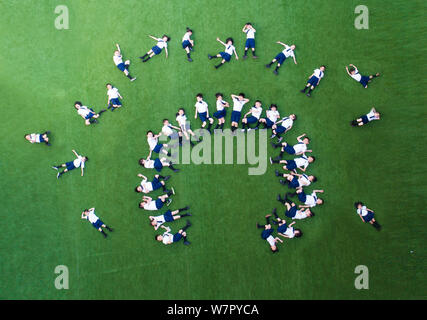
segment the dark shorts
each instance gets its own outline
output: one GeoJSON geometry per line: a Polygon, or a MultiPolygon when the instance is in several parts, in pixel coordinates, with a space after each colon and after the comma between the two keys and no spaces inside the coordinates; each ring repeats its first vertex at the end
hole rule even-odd
{"type": "Polygon", "coordinates": [[[362,217],[365,222],[370,222],[374,217],[374,213],[369,211],[367,215],[362,217]]]}
{"type": "Polygon", "coordinates": [[[94,112],[90,112],[85,118],[87,121],[87,119],[91,119],[95,114],[94,112]]]}
{"type": "Polygon", "coordinates": [[[286,168],[289,170],[293,170],[297,168],[296,163],[294,160],[285,160],[287,161],[286,168]]]}
{"type": "Polygon", "coordinates": [[[296,215],[297,211],[297,207],[295,206],[291,207],[289,210],[288,209],[285,213],[286,216],[290,218],[292,218],[296,215]]]}
{"type": "Polygon", "coordinates": [[[191,45],[190,41],[186,40],[182,42],[182,48],[184,49],[188,47],[191,47],[191,45]]]}
{"type": "Polygon", "coordinates": [[[258,119],[256,117],[252,116],[251,116],[247,118],[247,123],[250,124],[258,122],[258,119]]]}
{"type": "Polygon", "coordinates": [[[198,116],[201,121],[204,122],[207,120],[207,112],[201,112],[203,113],[198,113],[198,116]]]}
{"type": "Polygon", "coordinates": [[[92,223],[93,227],[97,229],[99,229],[104,224],[103,221],[102,222],[99,218],[95,223],[92,223]]]}
{"type": "Polygon", "coordinates": [[[276,55],[275,59],[277,60],[278,64],[282,64],[286,59],[285,54],[284,56],[283,52],[280,52],[280,53],[276,55]]]}
{"type": "Polygon", "coordinates": [[[157,144],[153,150],[153,152],[158,153],[160,152],[163,147],[163,144],[157,144]]]}
{"type": "Polygon", "coordinates": [[[164,215],[165,222],[170,222],[174,221],[172,213],[170,210],[168,210],[164,213],[163,217],[164,215]]]}
{"type": "Polygon", "coordinates": [[[215,118],[220,119],[225,117],[226,115],[226,110],[224,107],[224,109],[220,111],[216,111],[213,115],[215,118]]]}
{"type": "Polygon", "coordinates": [[[264,240],[268,238],[274,231],[274,229],[270,228],[272,229],[267,229],[263,230],[262,234],[261,235],[262,239],[264,239],[264,240]]]}
{"type": "Polygon", "coordinates": [[[231,57],[229,54],[224,52],[221,52],[219,53],[224,60],[228,62],[230,61],[231,57]]]}
{"type": "Polygon", "coordinates": [[[368,117],[365,115],[364,115],[361,117],[363,124],[367,124],[369,121],[368,117]]]}
{"type": "Polygon", "coordinates": [[[263,118],[266,120],[266,124],[267,128],[271,128],[274,124],[274,122],[273,122],[268,118],[263,118]]]}
{"type": "Polygon", "coordinates": [[[367,85],[370,79],[369,76],[364,76],[362,75],[360,82],[364,87],[367,85]]]}
{"type": "Polygon", "coordinates": [[[174,234],[173,238],[173,242],[177,242],[182,239],[182,235],[181,233],[178,233],[174,234]]]}
{"type": "Polygon", "coordinates": [[[155,158],[154,167],[158,172],[160,172],[163,167],[163,166],[159,158],[157,158],[156,160],[155,158]]]}
{"type": "Polygon", "coordinates": [[[70,162],[66,162],[66,167],[68,171],[72,170],[76,168],[74,165],[74,162],[72,161],[70,162]]]}
{"type": "Polygon", "coordinates": [[[42,134],[41,135],[40,133],[39,138],[40,143],[46,142],[45,141],[42,134]]]}
{"type": "Polygon", "coordinates": [[[251,38],[250,38],[248,39],[247,39],[245,44],[245,48],[255,48],[255,39],[251,38]]]}
{"type": "Polygon", "coordinates": [[[291,146],[288,144],[284,147],[284,151],[288,153],[289,154],[295,154],[295,148],[294,150],[293,146],[291,146]]]}
{"type": "Polygon", "coordinates": [[[125,64],[123,62],[119,64],[118,63],[117,67],[120,71],[124,72],[126,68],[125,64]]]}
{"type": "Polygon", "coordinates": [[[155,177],[154,177],[152,181],[152,183],[153,191],[161,188],[162,186],[162,185],[159,179],[155,177]]]}
{"type": "Polygon", "coordinates": [[[280,233],[284,234],[286,231],[288,227],[286,223],[282,225],[277,228],[277,232],[280,233]]]}
{"type": "Polygon", "coordinates": [[[298,177],[294,176],[292,180],[292,181],[289,182],[289,186],[292,188],[296,188],[299,187],[298,177]]]}
{"type": "Polygon", "coordinates": [[[276,127],[275,131],[280,134],[281,133],[285,132],[286,130],[286,128],[280,124],[276,127]]]}
{"type": "Polygon", "coordinates": [[[157,45],[155,46],[153,46],[151,50],[152,50],[155,55],[157,55],[161,53],[162,51],[161,47],[160,49],[157,45]]]}
{"type": "Polygon", "coordinates": [[[241,112],[237,111],[232,111],[231,118],[231,122],[235,122],[239,123],[241,116],[241,112]]]}
{"type": "Polygon", "coordinates": [[[303,192],[296,194],[298,195],[298,199],[303,203],[307,202],[306,201],[307,196],[306,195],[304,192],[303,190],[303,192]]]}
{"type": "Polygon", "coordinates": [[[110,102],[112,105],[122,105],[122,104],[119,99],[120,98],[113,98],[115,99],[111,99],[110,102]]]}
{"type": "Polygon", "coordinates": [[[157,209],[161,209],[162,208],[164,204],[160,199],[156,199],[155,202],[156,207],[157,209]]]}
{"type": "Polygon", "coordinates": [[[319,80],[316,76],[312,76],[308,81],[307,83],[314,87],[316,87],[319,81],[319,80]]]}

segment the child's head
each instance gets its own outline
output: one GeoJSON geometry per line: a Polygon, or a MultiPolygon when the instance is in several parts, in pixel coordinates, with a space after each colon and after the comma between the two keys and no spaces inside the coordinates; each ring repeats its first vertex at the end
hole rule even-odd
{"type": "Polygon", "coordinates": [[[163,119],[163,125],[169,125],[169,120],[167,119],[163,119]]]}
{"type": "Polygon", "coordinates": [[[106,87],[108,90],[112,89],[112,86],[109,82],[108,84],[107,82],[106,87]]]}
{"type": "Polygon", "coordinates": [[[315,162],[315,157],[313,156],[309,156],[307,159],[309,163],[311,163],[315,162]]]}
{"type": "Polygon", "coordinates": [[[303,140],[304,145],[305,144],[309,144],[310,143],[310,139],[307,137],[306,136],[303,140]]]}
{"type": "Polygon", "coordinates": [[[290,46],[291,50],[295,50],[296,46],[294,44],[290,46]]]}
{"type": "Polygon", "coordinates": [[[232,45],[234,42],[232,38],[231,37],[226,39],[226,44],[228,45],[232,45]]]}
{"type": "Polygon", "coordinates": [[[150,221],[150,225],[152,226],[156,226],[157,224],[156,220],[152,219],[150,221]]]}
{"type": "Polygon", "coordinates": [[[324,200],[319,198],[316,200],[316,204],[319,205],[323,205],[324,204],[324,200]]]}
{"type": "Polygon", "coordinates": [[[315,176],[311,175],[308,177],[309,181],[314,182],[318,181],[317,180],[317,178],[315,176]]]}
{"type": "Polygon", "coordinates": [[[294,237],[298,238],[302,236],[302,231],[299,229],[295,229],[294,232],[294,237]]]}
{"type": "Polygon", "coordinates": [[[222,100],[223,98],[223,94],[221,93],[216,93],[215,95],[217,99],[218,100],[222,100]]]}
{"type": "Polygon", "coordinates": [[[142,157],[139,161],[139,164],[142,166],[144,166],[146,160],[143,158],[142,157]]]}
{"type": "Polygon", "coordinates": [[[156,235],[155,238],[155,240],[161,242],[163,240],[163,236],[161,235],[156,235]]]}
{"type": "Polygon", "coordinates": [[[188,26],[186,29],[186,32],[192,34],[193,30],[192,32],[192,28],[191,30],[188,26]]]}
{"type": "Polygon", "coordinates": [[[257,107],[261,107],[262,106],[262,102],[260,100],[256,100],[255,102],[255,106],[257,107]]]}
{"type": "Polygon", "coordinates": [[[252,24],[249,22],[247,22],[246,25],[248,27],[252,27],[252,24]]]}
{"type": "Polygon", "coordinates": [[[145,207],[143,206],[147,203],[144,201],[143,201],[139,203],[139,208],[141,208],[141,209],[145,207]]]}
{"type": "Polygon", "coordinates": [[[170,41],[170,37],[166,35],[163,35],[162,38],[162,40],[166,42],[170,41]]]}
{"type": "Polygon", "coordinates": [[[80,101],[76,101],[74,104],[75,108],[78,109],[82,106],[82,103],[80,101]]]}
{"type": "Polygon", "coordinates": [[[294,114],[290,114],[292,115],[289,115],[289,118],[295,121],[297,118],[298,117],[294,114]]]}
{"type": "Polygon", "coordinates": [[[120,54],[120,53],[117,49],[115,52],[114,50],[114,55],[117,56],[121,55],[120,54]]]}
{"type": "Polygon", "coordinates": [[[278,252],[278,247],[276,245],[272,245],[274,246],[271,246],[271,251],[274,253],[278,252]]]}
{"type": "Polygon", "coordinates": [[[350,74],[354,74],[355,72],[355,68],[354,67],[350,67],[349,70],[350,74]]]}
{"type": "Polygon", "coordinates": [[[356,209],[358,209],[362,208],[363,204],[363,203],[359,201],[360,202],[356,202],[354,205],[356,209]]]}
{"type": "Polygon", "coordinates": [[[25,133],[24,138],[29,141],[30,139],[30,134],[26,134],[25,133]]]}
{"type": "Polygon", "coordinates": [[[90,159],[88,157],[84,156],[82,159],[83,162],[86,162],[90,159]]]}
{"type": "Polygon", "coordinates": [[[146,136],[150,138],[153,137],[153,133],[150,129],[149,132],[148,130],[146,136]]]}
{"type": "Polygon", "coordinates": [[[271,104],[270,106],[270,110],[276,111],[277,109],[277,105],[275,104],[271,104]]]}
{"type": "Polygon", "coordinates": [[[178,115],[184,115],[185,113],[185,109],[183,108],[179,108],[178,113],[178,115]]]}
{"type": "Polygon", "coordinates": [[[196,96],[197,101],[199,101],[203,100],[203,94],[202,93],[198,93],[196,96]]]}
{"type": "Polygon", "coordinates": [[[140,185],[135,188],[135,192],[140,193],[143,191],[141,186],[140,185]]]}
{"type": "Polygon", "coordinates": [[[240,100],[243,100],[245,98],[245,94],[243,93],[239,93],[238,97],[239,97],[240,100]]]}
{"type": "Polygon", "coordinates": [[[325,65],[321,65],[319,69],[323,72],[323,70],[324,72],[326,68],[325,65]]]}

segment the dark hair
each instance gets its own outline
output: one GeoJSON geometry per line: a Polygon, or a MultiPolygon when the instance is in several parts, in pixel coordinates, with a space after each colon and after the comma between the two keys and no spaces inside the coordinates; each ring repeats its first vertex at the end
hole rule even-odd
{"type": "Polygon", "coordinates": [[[353,120],[350,122],[351,126],[358,126],[358,124],[357,120],[353,120]]]}
{"type": "Polygon", "coordinates": [[[162,36],[162,38],[165,37],[168,39],[166,40],[167,42],[170,41],[170,37],[165,34],[162,36]]]}
{"type": "Polygon", "coordinates": [[[303,234],[301,230],[299,229],[294,229],[294,233],[298,232],[297,231],[300,233],[294,235],[296,236],[294,237],[298,238],[302,236],[303,234]]]}
{"type": "Polygon", "coordinates": [[[294,115],[294,121],[297,120],[297,115],[296,114],[292,114],[294,115]]]}
{"type": "Polygon", "coordinates": [[[107,83],[106,86],[111,85],[112,86],[110,83],[107,83]]]}
{"type": "Polygon", "coordinates": [[[143,159],[142,157],[139,161],[139,163],[142,167],[143,165],[143,161],[145,161],[144,157],[143,159]]]}
{"type": "Polygon", "coordinates": [[[316,158],[313,156],[309,156],[314,160],[311,162],[315,162],[316,158]]]}
{"type": "Polygon", "coordinates": [[[77,103],[79,106],[82,106],[82,102],[78,101],[77,100],[74,104],[74,107],[77,103]]]}
{"type": "Polygon", "coordinates": [[[185,115],[185,109],[183,108],[179,108],[178,111],[182,110],[184,113],[185,115]]]}
{"type": "Polygon", "coordinates": [[[279,251],[278,246],[276,246],[276,250],[274,250],[271,248],[272,253],[275,253],[279,251]]]}
{"type": "Polygon", "coordinates": [[[25,139],[27,135],[28,135],[30,134],[25,134],[24,137],[25,139]]]}
{"type": "Polygon", "coordinates": [[[148,130],[146,134],[153,133],[151,130],[148,130]]]}
{"type": "Polygon", "coordinates": [[[262,104],[263,103],[259,100],[256,100],[255,103],[258,102],[262,104]]]}
{"type": "Polygon", "coordinates": [[[248,22],[247,21],[246,25],[251,25],[252,27],[252,23],[248,22]]]}
{"type": "Polygon", "coordinates": [[[199,93],[195,96],[198,97],[203,98],[203,94],[201,93],[199,93]]]}
{"type": "Polygon", "coordinates": [[[221,93],[216,93],[215,95],[218,99],[219,96],[223,97],[223,94],[221,93]]]}
{"type": "Polygon", "coordinates": [[[186,31],[189,32],[193,32],[192,29],[191,29],[188,27],[186,27],[186,31]]]}
{"type": "Polygon", "coordinates": [[[271,104],[270,106],[270,110],[273,106],[274,107],[277,109],[277,105],[275,104],[271,104]]]}
{"type": "Polygon", "coordinates": [[[169,120],[165,118],[165,120],[164,118],[162,122],[165,123],[163,122],[169,121],[169,120]]]}
{"type": "Polygon", "coordinates": [[[316,176],[313,176],[313,181],[311,182],[316,182],[317,180],[316,176]]]}
{"type": "Polygon", "coordinates": [[[230,41],[233,43],[234,43],[233,38],[230,37],[226,39],[226,43],[230,41]]]}
{"type": "Polygon", "coordinates": [[[320,67],[324,67],[326,70],[326,66],[325,65],[321,65],[320,67]]]}
{"type": "Polygon", "coordinates": [[[135,192],[139,193],[138,189],[138,185],[136,188],[135,186],[135,192]]]}
{"type": "Polygon", "coordinates": [[[87,159],[84,161],[89,161],[89,159],[86,155],[84,158],[87,159]]]}
{"type": "Polygon", "coordinates": [[[362,205],[363,207],[363,203],[359,201],[357,203],[356,201],[354,205],[356,209],[357,209],[359,205],[362,205]]]}
{"type": "Polygon", "coordinates": [[[355,69],[354,67],[350,67],[349,71],[350,73],[356,70],[355,69]]]}
{"type": "MultiPolygon", "coordinates": [[[[160,234],[156,234],[158,235],[155,235],[155,240],[158,241],[157,238],[159,235],[160,237],[160,234]]],[[[151,224],[150,223],[150,225],[151,225],[151,224]]]]}
{"type": "Polygon", "coordinates": [[[245,94],[243,93],[239,93],[239,96],[243,96],[241,97],[245,98],[245,94]]]}
{"type": "Polygon", "coordinates": [[[315,215],[315,213],[314,212],[310,210],[311,216],[314,217],[315,215]]]}
{"type": "Polygon", "coordinates": [[[139,208],[143,208],[143,205],[141,204],[145,203],[143,201],[139,203],[139,208]]]}
{"type": "Polygon", "coordinates": [[[322,201],[321,204],[322,206],[324,204],[324,200],[322,199],[318,199],[322,201]]]}

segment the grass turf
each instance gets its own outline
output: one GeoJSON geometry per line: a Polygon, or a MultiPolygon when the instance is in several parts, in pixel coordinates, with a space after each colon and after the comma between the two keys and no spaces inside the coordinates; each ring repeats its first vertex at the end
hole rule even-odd
{"type": "MultiPolygon", "coordinates": [[[[64,1],[24,1],[1,1],[0,35],[2,39],[1,80],[2,111],[0,173],[0,207],[2,226],[0,271],[1,299],[304,299],[394,299],[425,298],[425,224],[421,213],[425,205],[425,154],[422,144],[425,140],[425,97],[415,75],[426,68],[421,43],[425,4],[420,1],[366,1],[370,11],[370,29],[358,31],[354,27],[356,1],[153,1],[73,1],[69,3],[70,29],[61,31],[54,29],[54,8],[64,1]],[[297,223],[304,232],[303,238],[285,242],[278,255],[272,255],[255,226],[277,203],[274,197],[285,189],[277,183],[272,165],[264,176],[248,176],[246,165],[187,165],[168,182],[177,190],[172,207],[191,205],[193,227],[189,229],[190,248],[182,245],[164,246],[153,241],[154,232],[148,225],[148,214],[136,208],[138,197],[133,190],[138,181],[137,172],[153,175],[137,165],[137,160],[148,153],[144,133],[149,129],[160,130],[162,118],[173,118],[178,107],[185,106],[191,118],[196,93],[203,92],[213,112],[216,91],[228,94],[244,91],[251,100],[262,99],[264,106],[276,102],[282,114],[295,113],[300,117],[285,139],[291,141],[305,131],[312,139],[311,147],[318,161],[308,169],[320,179],[313,187],[325,189],[325,205],[317,209],[315,218],[297,223]],[[245,38],[240,28],[248,21],[254,22],[259,60],[233,61],[216,71],[206,57],[223,49],[214,39],[232,36],[241,59],[245,38]],[[99,126],[85,127],[72,106],[76,99],[98,110],[106,105],[105,82],[112,82],[124,96],[123,109],[102,115],[99,126]],[[72,148],[90,157],[83,179],[76,171],[57,181],[50,165],[73,160],[72,148]],[[276,40],[296,44],[297,66],[286,60],[277,77],[263,66],[281,50],[276,40]],[[142,64],[136,59],[154,45],[148,34],[159,36],[165,33],[171,36],[169,60],[162,55],[142,64]],[[106,241],[87,223],[80,220],[81,210],[95,206],[101,219],[116,229],[106,241]],[[352,205],[357,200],[362,200],[375,211],[383,230],[379,233],[361,222],[352,205]],[[327,64],[326,77],[310,99],[298,92],[314,68],[327,64]],[[382,72],[367,91],[347,76],[344,67],[348,62],[357,65],[362,73],[382,72]],[[119,42],[125,58],[132,61],[130,72],[139,78],[132,84],[115,67],[112,58],[115,42],[119,42]],[[368,111],[374,105],[383,115],[383,119],[359,129],[349,127],[350,120],[368,111]],[[52,147],[31,145],[23,139],[24,133],[52,130],[52,147]],[[187,62],[180,41],[187,25],[194,29],[195,50],[192,63],[187,62]],[[67,265],[70,272],[70,290],[56,290],[54,268],[61,264],[67,265]],[[370,290],[354,289],[355,266],[367,265],[370,273],[370,290]]],[[[174,231],[184,224],[183,220],[170,224],[174,231]]],[[[269,146],[269,156],[276,153],[269,146]]]]}

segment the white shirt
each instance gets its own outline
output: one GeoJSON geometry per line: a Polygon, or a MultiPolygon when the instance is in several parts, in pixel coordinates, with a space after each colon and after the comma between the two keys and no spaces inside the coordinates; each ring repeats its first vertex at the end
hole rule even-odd
{"type": "Polygon", "coordinates": [[[275,238],[271,235],[266,239],[267,241],[270,245],[271,246],[275,246],[276,244],[275,238]]]}
{"type": "Polygon", "coordinates": [[[162,128],[162,133],[166,135],[167,136],[169,136],[173,134],[173,129],[168,125],[164,125],[162,128]]]}
{"type": "Polygon", "coordinates": [[[247,30],[246,28],[247,39],[254,39],[255,37],[255,32],[257,31],[253,30],[255,29],[249,28],[247,30]]]}
{"type": "Polygon", "coordinates": [[[318,78],[320,81],[321,77],[322,79],[324,75],[324,72],[323,72],[319,69],[315,69],[314,72],[314,76],[318,78]]]}
{"type": "Polygon", "coordinates": [[[298,180],[300,186],[309,186],[311,183],[306,174],[303,174],[298,180]]]}
{"type": "Polygon", "coordinates": [[[284,234],[285,235],[289,237],[289,238],[293,238],[295,236],[294,229],[293,227],[288,227],[284,234]]]}
{"type": "Polygon", "coordinates": [[[309,166],[308,157],[304,156],[299,157],[294,159],[295,162],[297,167],[301,169],[305,169],[309,166]]]}
{"type": "Polygon", "coordinates": [[[40,143],[40,137],[41,135],[39,134],[34,133],[30,134],[30,142],[33,143],[40,143]]]}
{"type": "Polygon", "coordinates": [[[243,107],[246,102],[247,101],[242,100],[242,101],[236,98],[234,98],[233,101],[234,102],[233,107],[233,111],[236,111],[241,112],[241,111],[243,107]]]}
{"type": "Polygon", "coordinates": [[[107,96],[108,94],[109,99],[114,99],[119,97],[119,92],[117,88],[113,87],[107,91],[107,96]]]}
{"type": "Polygon", "coordinates": [[[147,141],[149,145],[150,150],[154,150],[154,149],[158,143],[158,139],[153,137],[151,137],[147,138],[147,141]]]}
{"type": "Polygon", "coordinates": [[[275,123],[280,116],[279,112],[276,110],[267,110],[266,112],[267,118],[271,121],[275,123]]]}
{"type": "Polygon", "coordinates": [[[90,221],[88,222],[94,223],[99,220],[98,216],[95,214],[95,210],[94,209],[90,209],[88,215],[87,215],[82,218],[90,221]]]}
{"type": "Polygon", "coordinates": [[[298,142],[297,144],[293,146],[294,149],[296,154],[304,153],[307,149],[307,145],[306,144],[302,142],[298,142]]]}
{"type": "Polygon", "coordinates": [[[145,203],[143,208],[146,210],[153,211],[158,210],[156,206],[156,202],[157,201],[153,200],[152,201],[147,204],[148,203],[145,203]]]}
{"type": "Polygon", "coordinates": [[[120,55],[116,56],[115,54],[113,57],[114,64],[115,63],[117,65],[118,65],[122,63],[123,63],[122,56],[120,55]]]}
{"type": "Polygon", "coordinates": [[[291,56],[294,57],[294,52],[289,46],[285,45],[285,49],[282,52],[285,56],[287,58],[291,56]]]}
{"type": "Polygon", "coordinates": [[[208,108],[208,104],[205,101],[201,100],[202,101],[197,101],[195,105],[196,108],[198,113],[202,113],[207,112],[208,108]]]}
{"type": "Polygon", "coordinates": [[[161,40],[158,40],[157,44],[155,45],[161,49],[164,49],[162,48],[167,47],[167,42],[163,41],[165,40],[159,39],[161,40]]]}
{"type": "Polygon", "coordinates": [[[144,167],[147,168],[151,169],[154,168],[154,160],[146,160],[144,163],[144,167]]]}
{"type": "Polygon", "coordinates": [[[83,159],[83,157],[79,155],[73,162],[74,166],[77,168],[81,166],[81,168],[84,168],[85,167],[84,163],[82,159],[83,159]]]}
{"type": "Polygon", "coordinates": [[[281,125],[287,129],[290,129],[291,128],[293,124],[293,120],[291,118],[287,117],[286,117],[281,120],[283,120],[281,124],[281,125]]]}
{"type": "Polygon", "coordinates": [[[357,68],[355,68],[355,73],[350,75],[352,76],[351,77],[357,81],[360,82],[360,81],[362,77],[362,76],[359,72],[357,68]]]}
{"type": "Polygon", "coordinates": [[[166,245],[167,245],[173,242],[173,235],[168,232],[164,232],[162,236],[163,238],[162,242],[166,245]]]}
{"type": "Polygon", "coordinates": [[[190,41],[190,36],[191,36],[189,32],[185,33],[185,34],[182,39],[182,42],[186,41],[190,41]]]}
{"type": "Polygon", "coordinates": [[[180,126],[186,125],[187,119],[186,115],[185,114],[183,115],[178,115],[176,118],[176,120],[180,126]]]}
{"type": "Polygon", "coordinates": [[[253,116],[258,119],[259,119],[262,113],[262,107],[258,107],[254,106],[251,109],[252,113],[252,117],[253,116]]]}
{"type": "Polygon", "coordinates": [[[308,205],[309,207],[313,207],[317,205],[317,203],[316,202],[318,198],[317,197],[315,193],[314,192],[310,195],[306,195],[306,198],[305,205],[308,205]]]}
{"type": "Polygon", "coordinates": [[[81,106],[77,111],[80,116],[85,117],[91,113],[92,111],[86,106],[81,106]]]}
{"type": "Polygon", "coordinates": [[[366,206],[362,206],[362,208],[357,209],[357,214],[364,216],[365,216],[369,213],[366,206]]]}
{"type": "Polygon", "coordinates": [[[224,109],[224,105],[227,103],[223,100],[218,100],[217,99],[216,104],[217,111],[222,111],[224,109]]]}
{"type": "Polygon", "coordinates": [[[230,56],[233,55],[235,48],[233,45],[225,45],[225,53],[228,53],[230,56]]]}
{"type": "Polygon", "coordinates": [[[367,117],[369,121],[376,120],[378,120],[377,116],[375,115],[374,108],[372,108],[368,114],[366,114],[367,117]]]}
{"type": "Polygon", "coordinates": [[[140,184],[142,188],[144,193],[149,193],[147,192],[153,191],[153,186],[151,181],[150,183],[147,179],[143,179],[145,180],[142,180],[140,184]]]}
{"type": "Polygon", "coordinates": [[[160,216],[153,217],[154,221],[156,221],[157,225],[157,227],[160,227],[164,222],[165,224],[165,220],[164,215],[158,215],[160,216]]]}

